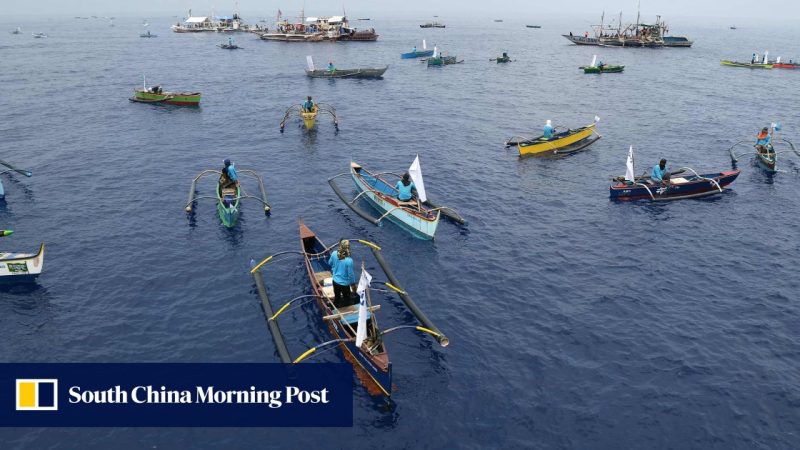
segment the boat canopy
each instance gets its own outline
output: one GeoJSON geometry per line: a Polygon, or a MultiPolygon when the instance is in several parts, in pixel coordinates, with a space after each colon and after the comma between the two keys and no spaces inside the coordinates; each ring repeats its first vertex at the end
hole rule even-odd
{"type": "Polygon", "coordinates": [[[234,16],[215,16],[214,19],[219,21],[220,20],[225,20],[229,21],[234,19],[234,16]]]}
{"type": "Polygon", "coordinates": [[[333,16],[329,18],[328,18],[327,22],[330,23],[340,23],[344,21],[345,17],[343,16],[333,16]]]}
{"type": "Polygon", "coordinates": [[[307,17],[305,21],[310,23],[317,22],[319,19],[315,17],[307,17]]]}
{"type": "Polygon", "coordinates": [[[208,17],[190,17],[186,19],[185,23],[203,23],[209,20],[208,17]]]}

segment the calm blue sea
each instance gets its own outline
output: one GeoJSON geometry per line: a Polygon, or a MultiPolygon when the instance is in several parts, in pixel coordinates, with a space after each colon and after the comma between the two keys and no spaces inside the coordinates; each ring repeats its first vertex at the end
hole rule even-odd
{"type": "MultiPolygon", "coordinates": [[[[738,165],[744,170],[729,192],[711,199],[658,204],[608,202],[609,177],[624,174],[627,148],[634,145],[639,172],[666,156],[671,166],[712,172],[730,168],[729,147],[771,121],[783,123],[783,137],[800,140],[800,73],[724,68],[719,59],[746,59],[755,51],[800,59],[800,29],[674,26],[673,32],[696,39],[694,49],[606,49],[573,46],[559,34],[584,30],[586,21],[539,21],[543,29],[527,29],[522,19],[449,21],[445,30],[420,30],[416,21],[372,20],[381,37],[377,43],[295,44],[265,42],[245,33],[234,37],[244,50],[229,52],[215,47],[225,36],[174,34],[167,28],[176,19],[149,17],[154,39],[140,39],[142,16],[106,21],[67,18],[0,24],[0,158],[33,170],[33,179],[2,175],[8,199],[0,208],[0,227],[17,231],[1,242],[3,250],[33,251],[40,241],[47,244],[45,271],[35,288],[0,290],[0,360],[10,362],[273,362],[279,361],[248,271],[249,260],[298,247],[297,221],[300,217],[328,243],[343,237],[365,238],[381,245],[397,276],[425,312],[452,340],[445,350],[417,333],[395,333],[387,342],[394,365],[394,407],[388,410],[355,382],[353,429],[0,429],[4,448],[184,448],[191,445],[221,448],[696,448],[707,449],[796,448],[800,439],[800,311],[797,274],[800,165],[793,154],[781,154],[779,174],[767,176],[745,156],[738,165]],[[371,169],[402,172],[419,153],[430,197],[460,211],[470,222],[465,229],[443,221],[434,242],[419,241],[390,224],[378,228],[353,215],[330,190],[326,178],[346,171],[351,158],[371,169]],[[240,224],[230,231],[221,226],[212,200],[199,203],[192,218],[183,211],[192,177],[205,168],[218,168],[225,157],[263,174],[274,213],[267,219],[256,203],[245,204],[240,224]],[[572,128],[587,124],[598,114],[602,139],[585,152],[561,159],[521,158],[501,145],[512,134],[536,134],[547,119],[572,128]],[[337,107],[341,133],[323,119],[316,133],[303,133],[293,121],[282,135],[277,128],[284,111],[308,95],[337,107]],[[167,90],[198,90],[204,94],[200,109],[168,108],[127,102],[143,77],[167,90]],[[332,59],[339,67],[390,65],[384,80],[309,80],[302,74],[307,54],[322,66],[332,59]],[[436,69],[398,57],[423,39],[465,59],[464,64],[436,69]],[[595,54],[608,63],[627,65],[623,75],[588,76],[577,70],[595,54]],[[517,62],[500,66],[487,60],[507,50],[517,62]],[[50,37],[34,40],[29,33],[42,31],[50,37]],[[22,36],[6,32],[22,25],[22,36]]],[[[311,304],[285,315],[281,324],[294,355],[328,338],[311,304]]],[[[267,270],[267,282],[276,303],[310,291],[300,260],[287,259],[267,270]]],[[[413,318],[394,297],[382,296],[381,327],[413,323],[413,318]]],[[[377,272],[369,253],[357,248],[355,257],[377,272]]],[[[331,351],[316,361],[343,361],[340,351],[331,351]]],[[[213,181],[199,187],[210,196],[213,181]]]]}

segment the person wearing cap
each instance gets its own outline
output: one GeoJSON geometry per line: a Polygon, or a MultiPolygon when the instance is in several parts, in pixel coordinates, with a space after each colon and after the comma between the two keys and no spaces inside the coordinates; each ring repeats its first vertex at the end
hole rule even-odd
{"type": "Polygon", "coordinates": [[[334,296],[334,304],[337,308],[347,306],[354,304],[352,293],[356,280],[353,267],[353,261],[350,255],[350,248],[348,240],[342,239],[339,243],[338,249],[332,252],[328,262],[331,268],[334,296]]]}
{"type": "Polygon", "coordinates": [[[308,96],[306,101],[302,104],[303,109],[307,112],[312,112],[314,107],[314,103],[311,96],[308,96]]]}
{"type": "Polygon", "coordinates": [[[239,182],[237,173],[234,165],[230,159],[224,159],[224,166],[222,170],[221,182],[223,188],[227,188],[233,186],[238,186],[239,182]]]}
{"type": "Polygon", "coordinates": [[[543,135],[545,139],[549,139],[553,137],[554,131],[551,120],[547,119],[545,127],[544,125],[543,134],[543,135]]]}
{"type": "Polygon", "coordinates": [[[654,166],[651,172],[651,180],[658,183],[663,184],[669,184],[670,177],[671,175],[669,170],[666,165],[668,160],[662,158],[659,163],[654,166]]]}
{"type": "Polygon", "coordinates": [[[771,134],[769,127],[764,127],[761,131],[757,136],[757,140],[755,144],[756,149],[762,153],[766,153],[771,145],[772,132],[771,134]]]}
{"type": "Polygon", "coordinates": [[[416,188],[414,184],[411,180],[408,172],[405,172],[401,180],[396,183],[395,187],[398,192],[398,199],[402,202],[408,202],[413,199],[416,188]]]}

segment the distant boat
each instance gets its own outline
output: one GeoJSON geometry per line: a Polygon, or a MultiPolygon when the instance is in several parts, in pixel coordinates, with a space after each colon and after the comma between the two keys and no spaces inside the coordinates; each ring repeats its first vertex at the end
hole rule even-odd
{"type": "Polygon", "coordinates": [[[359,18],[356,20],[363,21],[369,21],[372,19],[368,18],[359,18]]]}
{"type": "Polygon", "coordinates": [[[432,21],[434,22],[429,22],[420,25],[420,28],[445,28],[447,27],[443,24],[436,21],[432,21]]]}
{"type": "Polygon", "coordinates": [[[735,25],[734,26],[730,26],[731,31],[732,30],[736,30],[737,28],[735,25]]]}
{"type": "Polygon", "coordinates": [[[35,38],[45,38],[48,36],[44,33],[32,33],[32,36],[35,38]]]}
{"type": "Polygon", "coordinates": [[[542,27],[539,25],[526,25],[527,28],[534,28],[538,29],[542,27]]]}
{"type": "Polygon", "coordinates": [[[494,19],[494,22],[503,22],[503,19],[494,19]]]}
{"type": "Polygon", "coordinates": [[[14,30],[10,31],[11,34],[15,34],[16,35],[21,34],[21,29],[22,28],[18,27],[14,30]]]}
{"type": "Polygon", "coordinates": [[[140,37],[145,38],[152,38],[159,37],[157,36],[159,35],[151,33],[149,30],[144,33],[142,33],[141,32],[140,37]]]}

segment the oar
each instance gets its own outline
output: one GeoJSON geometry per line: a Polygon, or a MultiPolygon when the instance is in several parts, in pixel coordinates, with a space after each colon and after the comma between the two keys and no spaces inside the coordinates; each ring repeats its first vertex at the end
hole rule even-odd
{"type": "Polygon", "coordinates": [[[13,234],[13,230],[0,230],[0,237],[4,237],[9,236],[13,234]]]}
{"type": "Polygon", "coordinates": [[[0,164],[18,173],[27,177],[31,177],[32,176],[32,172],[27,170],[21,169],[19,169],[8,163],[4,161],[0,160],[0,164]]]}

